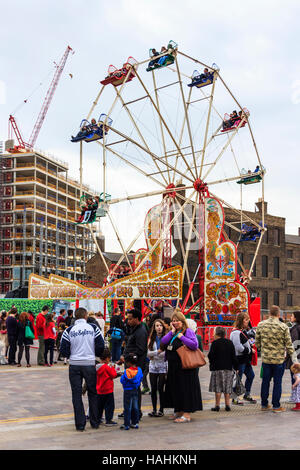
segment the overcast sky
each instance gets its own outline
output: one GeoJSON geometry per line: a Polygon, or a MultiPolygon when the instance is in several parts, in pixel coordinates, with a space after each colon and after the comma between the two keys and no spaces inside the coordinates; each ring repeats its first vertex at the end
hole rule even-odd
{"type": "MultiPolygon", "coordinates": [[[[298,0],[277,1],[271,0],[244,2],[232,0],[207,2],[170,0],[117,0],[110,2],[99,0],[22,1],[12,0],[1,5],[0,54],[0,140],[7,139],[7,125],[9,114],[14,113],[25,140],[28,139],[54,72],[54,63],[59,61],[68,44],[76,53],[69,58],[38,139],[36,147],[53,154],[59,159],[69,162],[70,175],[78,179],[79,147],[70,142],[70,135],[76,133],[81,119],[86,116],[100,88],[99,81],[104,78],[109,64],[120,65],[131,55],[139,61],[147,59],[149,47],[159,48],[171,38],[178,42],[180,50],[208,64],[218,63],[222,76],[239,101],[251,111],[251,122],[262,163],[267,170],[265,181],[265,198],[269,204],[269,214],[286,217],[287,233],[296,234],[300,223],[299,212],[295,211],[299,198],[299,162],[300,134],[299,129],[300,95],[299,31],[300,5],[298,0]],[[25,98],[28,102],[22,106],[25,98]]],[[[111,161],[112,175],[108,190],[117,196],[158,189],[153,183],[125,169],[111,161]],[[120,190],[114,187],[117,182],[120,190]]],[[[95,144],[88,144],[85,153],[84,180],[101,192],[101,148],[95,144]]],[[[145,212],[152,206],[149,201],[130,206],[126,211],[128,217],[134,218],[135,211],[145,212]]],[[[249,190],[249,201],[245,194],[244,209],[252,210],[257,195],[249,190]]],[[[239,188],[231,188],[234,205],[238,202],[239,188]]],[[[128,243],[133,235],[128,227],[124,238],[128,243]]],[[[105,97],[106,109],[114,98],[105,97]]],[[[220,101],[218,110],[222,113],[233,109],[223,109],[220,101]]],[[[144,125],[151,125],[146,113],[144,125]]],[[[250,148],[243,146],[242,151],[247,155],[250,148]]],[[[141,226],[142,220],[135,220],[136,228],[141,226]]],[[[113,243],[107,248],[117,248],[113,243]]],[[[184,70],[191,75],[192,70],[184,70]]],[[[133,81],[128,87],[134,87],[133,81]]]]}

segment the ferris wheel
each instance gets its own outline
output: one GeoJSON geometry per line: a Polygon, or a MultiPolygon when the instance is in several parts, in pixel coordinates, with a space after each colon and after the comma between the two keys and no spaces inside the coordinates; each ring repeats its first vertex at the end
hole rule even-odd
{"type": "MultiPolygon", "coordinates": [[[[196,304],[203,292],[205,256],[204,208],[206,200],[211,212],[219,210],[219,216],[215,229],[219,231],[220,243],[228,240],[226,226],[239,234],[239,241],[256,240],[256,249],[250,266],[243,265],[237,253],[237,260],[242,270],[242,282],[249,282],[265,229],[264,208],[263,203],[260,224],[245,212],[244,200],[264,200],[264,170],[250,123],[251,103],[241,104],[229,88],[216,64],[208,65],[182,51],[173,40],[158,52],[154,47],[149,50],[149,57],[138,62],[130,55],[121,68],[109,65],[107,75],[102,78],[100,90],[86,118],[81,119],[78,134],[72,137],[72,142],[80,142],[80,179],[82,187],[82,168],[87,164],[84,160],[83,142],[99,145],[99,158],[101,175],[98,200],[89,202],[95,209],[89,208],[88,203],[83,211],[90,210],[91,217],[84,216],[78,223],[92,223],[99,217],[111,225],[121,252],[120,260],[110,270],[94,236],[95,243],[109,275],[113,276],[124,262],[128,265],[127,273],[136,273],[147,268],[157,272],[171,267],[174,261],[182,266],[184,283],[189,287],[183,306],[196,304]],[[144,215],[139,219],[140,229],[125,243],[123,230],[118,224],[118,210],[126,203],[132,207],[139,202],[144,208],[144,215]],[[122,174],[127,167],[133,178],[123,182],[117,194],[112,194],[112,178],[122,180],[122,174]],[[233,216],[228,222],[224,216],[223,208],[229,208],[233,216]],[[136,192],[137,182],[143,182],[146,191],[136,192]],[[156,203],[151,205],[152,198],[156,198],[156,203]],[[97,109],[100,117],[95,120],[97,109]],[[146,238],[142,247],[141,237],[146,238]],[[215,201],[221,206],[218,210],[215,201]]],[[[215,256],[213,264],[218,262],[215,256]]]]}

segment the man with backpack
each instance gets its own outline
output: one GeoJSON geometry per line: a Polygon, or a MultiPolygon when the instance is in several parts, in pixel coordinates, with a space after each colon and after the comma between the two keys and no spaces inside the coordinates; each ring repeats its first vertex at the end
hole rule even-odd
{"type": "Polygon", "coordinates": [[[121,347],[125,337],[123,321],[121,315],[120,308],[114,308],[114,313],[111,319],[110,324],[110,328],[107,332],[105,336],[110,335],[111,339],[111,346],[112,362],[115,363],[120,360],[121,352],[121,347]]]}

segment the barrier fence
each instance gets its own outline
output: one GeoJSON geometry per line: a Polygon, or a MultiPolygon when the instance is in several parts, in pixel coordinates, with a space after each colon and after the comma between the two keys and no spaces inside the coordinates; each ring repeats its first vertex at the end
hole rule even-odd
{"type": "MultiPolygon", "coordinates": [[[[209,351],[211,344],[214,340],[214,331],[216,327],[217,326],[202,326],[197,328],[196,334],[200,336],[201,336],[202,340],[203,348],[204,351],[209,351]]],[[[224,326],[225,334],[226,339],[230,339],[230,335],[233,329],[233,326],[224,326]]]]}

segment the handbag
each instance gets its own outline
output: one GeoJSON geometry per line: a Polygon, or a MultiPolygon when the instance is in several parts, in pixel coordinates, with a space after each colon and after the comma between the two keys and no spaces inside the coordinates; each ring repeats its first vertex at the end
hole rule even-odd
{"type": "Polygon", "coordinates": [[[34,333],[33,333],[31,328],[30,327],[28,323],[25,327],[25,338],[28,339],[32,339],[32,341],[35,337],[34,333]]]}
{"type": "Polygon", "coordinates": [[[193,369],[204,366],[206,363],[205,357],[201,350],[198,348],[194,350],[189,349],[186,345],[182,345],[184,346],[179,347],[176,352],[177,352],[181,360],[183,370],[184,369],[193,369]]]}
{"type": "Polygon", "coordinates": [[[240,378],[239,374],[235,371],[234,370],[233,381],[233,392],[238,396],[245,394],[246,390],[240,378]]]}

